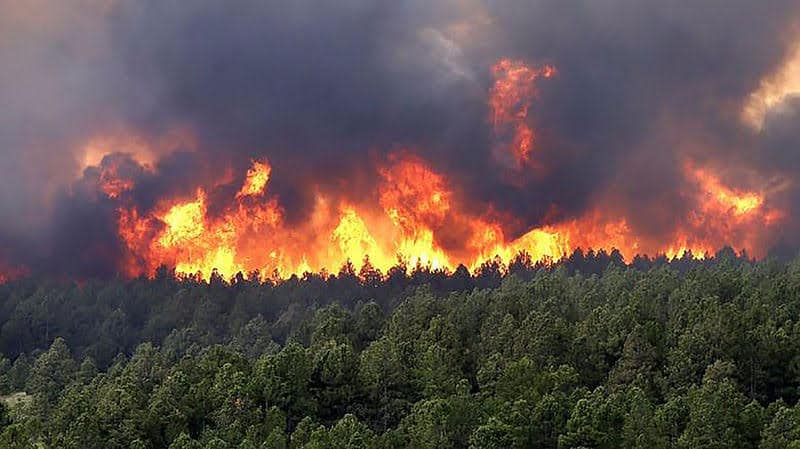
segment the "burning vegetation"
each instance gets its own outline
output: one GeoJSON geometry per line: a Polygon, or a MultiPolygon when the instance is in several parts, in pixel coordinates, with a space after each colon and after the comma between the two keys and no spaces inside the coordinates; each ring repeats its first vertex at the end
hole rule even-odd
{"type": "Polygon", "coordinates": [[[160,264],[176,267],[177,272],[207,277],[215,270],[224,276],[258,271],[262,276],[282,276],[337,269],[348,260],[357,264],[364,261],[384,272],[396,264],[454,270],[459,263],[473,269],[496,257],[508,261],[523,252],[535,260],[557,260],[577,248],[618,249],[628,261],[638,254],[662,254],[678,258],[687,250],[697,258],[733,242],[759,255],[759,237],[765,229],[781,222],[781,211],[766,208],[763,193],[731,189],[709,171],[686,164],[685,175],[686,194],[693,207],[668,241],[655,241],[635,232],[625,218],[606,214],[601,206],[581,216],[545,223],[515,237],[504,234],[505,224],[491,210],[479,214],[467,208],[461,194],[444,174],[433,170],[420,156],[404,149],[391,154],[377,170],[378,188],[369,199],[349,202],[317,190],[308,221],[288,224],[279,198],[270,192],[271,166],[266,159],[254,160],[237,192],[212,214],[207,191],[199,187],[191,198],[161,199],[149,213],[142,213],[135,205],[126,203],[125,193],[135,187],[127,181],[114,178],[114,169],[102,173],[100,191],[118,203],[118,232],[125,249],[124,273],[130,276],[154,272],[160,264]]]}
{"type": "MultiPolygon", "coordinates": [[[[155,148],[140,148],[147,162],[137,162],[137,154],[106,154],[99,163],[86,166],[81,182],[88,181],[94,196],[113,207],[114,227],[118,239],[117,272],[126,276],[151,275],[160,265],[173,266],[178,273],[205,279],[215,272],[227,278],[238,273],[276,278],[309,272],[335,271],[345,263],[362,264],[384,273],[396,265],[450,271],[462,264],[473,271],[489,260],[509,261],[518,256],[547,263],[558,260],[578,248],[618,250],[627,261],[639,254],[702,257],[728,244],[754,255],[763,255],[769,243],[763,236],[785,219],[785,212],[770,206],[766,192],[727,186],[711,167],[702,167],[687,159],[683,165],[680,193],[684,210],[667,211],[675,224],[666,232],[653,235],[637,227],[618,206],[615,196],[600,196],[580,213],[564,213],[557,201],[547,205],[549,212],[535,223],[526,225],[520,218],[469,196],[471,192],[425,158],[425,152],[414,147],[387,151],[370,166],[370,188],[356,196],[334,191],[312,180],[305,185],[309,207],[299,220],[288,217],[286,200],[272,189],[273,167],[266,157],[253,159],[247,173],[234,173],[229,167],[198,180],[188,192],[159,194],[144,207],[139,192],[141,180],[158,178],[155,148]]],[[[503,57],[490,68],[492,83],[486,94],[496,170],[512,169],[518,179],[533,176],[544,167],[539,157],[532,113],[539,91],[538,82],[557,76],[556,68],[549,65],[535,66],[503,57]]],[[[0,282],[24,272],[20,269],[7,269],[0,273],[0,282]]],[[[98,151],[96,138],[89,147],[96,160],[98,151]]],[[[512,188],[531,188],[516,181],[512,188]]]]}

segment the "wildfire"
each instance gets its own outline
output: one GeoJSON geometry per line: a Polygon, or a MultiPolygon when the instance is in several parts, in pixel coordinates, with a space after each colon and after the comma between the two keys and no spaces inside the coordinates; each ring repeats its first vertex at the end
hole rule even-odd
{"type": "Polygon", "coordinates": [[[399,242],[392,248],[399,257],[412,265],[419,263],[437,268],[449,267],[450,263],[446,254],[439,246],[434,237],[435,230],[441,227],[448,215],[452,214],[451,209],[452,192],[448,189],[444,177],[428,168],[420,159],[406,153],[392,154],[390,166],[381,170],[383,182],[380,188],[380,203],[387,215],[398,229],[400,236],[399,242]]]}
{"type": "Polygon", "coordinates": [[[783,218],[783,211],[767,207],[764,193],[756,191],[748,191],[726,186],[717,176],[707,169],[695,167],[687,162],[684,169],[687,179],[695,184],[698,192],[695,199],[696,207],[691,213],[686,228],[682,231],[681,240],[696,253],[699,248],[710,253],[716,248],[735,242],[742,247],[752,250],[762,247],[759,243],[764,228],[779,224],[783,218]]]}
{"type": "Polygon", "coordinates": [[[178,272],[199,273],[206,278],[214,269],[227,276],[240,272],[255,271],[284,275],[324,269],[335,269],[347,260],[357,263],[368,258],[374,267],[384,272],[400,261],[411,266],[420,265],[452,270],[458,262],[466,262],[473,270],[485,261],[498,257],[508,261],[521,252],[529,254],[533,260],[556,260],[578,248],[616,248],[628,259],[639,253],[663,254],[674,258],[689,250],[698,258],[731,240],[753,242],[749,232],[756,225],[767,226],[780,219],[775,213],[761,213],[765,199],[756,192],[742,192],[726,186],[709,171],[686,166],[686,178],[696,184],[697,207],[665,246],[637,236],[625,219],[610,219],[600,207],[582,216],[534,228],[514,239],[507,238],[500,223],[488,216],[467,213],[457,193],[449,185],[445,176],[431,169],[422,159],[407,151],[393,153],[379,170],[380,179],[377,208],[346,203],[334,204],[320,192],[310,220],[301,226],[288,224],[276,199],[269,196],[268,185],[271,166],[265,161],[255,161],[233,201],[221,215],[209,216],[206,191],[199,189],[193,199],[165,204],[158,212],[142,217],[135,208],[121,208],[119,218],[120,235],[131,253],[130,274],[153,270],[161,263],[173,264],[178,272]],[[444,243],[453,231],[464,238],[459,248],[448,248],[444,243]]]}
{"type": "Polygon", "coordinates": [[[210,274],[214,269],[227,275],[255,270],[265,273],[279,272],[284,275],[315,269],[334,269],[347,260],[359,262],[368,258],[373,266],[385,272],[399,261],[412,266],[419,264],[433,268],[454,269],[453,260],[438,240],[446,230],[449,221],[472,230],[471,243],[476,266],[479,255],[488,254],[502,236],[499,225],[486,223],[480,217],[471,217],[452,207],[453,195],[444,177],[427,167],[421,159],[405,151],[393,155],[382,169],[378,211],[343,203],[332,208],[324,194],[320,193],[310,221],[304,225],[294,226],[287,224],[275,198],[264,197],[262,201],[248,201],[248,197],[256,192],[265,195],[270,167],[266,162],[255,162],[231,206],[221,216],[209,217],[206,193],[201,188],[193,199],[163,206],[162,211],[143,218],[135,208],[121,208],[119,217],[120,235],[132,254],[131,273],[136,269],[150,271],[162,263],[173,264],[178,272],[210,274]]]}
{"type": "Polygon", "coordinates": [[[498,148],[498,155],[502,160],[504,154],[510,154],[518,168],[531,161],[531,154],[533,150],[535,141],[535,133],[528,121],[528,115],[532,100],[537,95],[536,82],[538,78],[550,78],[556,74],[556,69],[551,66],[544,66],[540,68],[533,68],[520,61],[516,61],[504,58],[498,61],[492,68],[492,74],[495,80],[489,96],[489,104],[491,111],[491,119],[495,132],[502,143],[498,148]]]}
{"type": "MultiPolygon", "coordinates": [[[[699,168],[687,162],[684,167],[684,187],[689,211],[676,211],[672,234],[654,237],[637,231],[636,222],[615,211],[614,198],[600,200],[580,216],[562,217],[554,213],[545,222],[519,235],[507,235],[504,221],[488,207],[478,213],[464,193],[452,185],[445,174],[436,170],[416,152],[400,149],[376,165],[377,188],[358,199],[332,195],[313,182],[307,186],[315,199],[303,222],[290,222],[277,196],[270,191],[272,167],[266,159],[253,160],[240,185],[234,184],[236,176],[228,171],[214,184],[198,189],[191,198],[164,198],[151,210],[143,212],[125,199],[136,184],[116,165],[104,160],[97,188],[119,203],[118,216],[119,236],[128,251],[124,265],[128,275],[153,272],[161,264],[173,265],[180,272],[208,277],[214,270],[225,276],[256,271],[269,276],[285,276],[311,271],[334,271],[348,261],[358,264],[368,259],[371,266],[385,273],[399,262],[411,266],[419,265],[452,271],[460,262],[475,270],[486,261],[498,257],[507,262],[523,251],[534,260],[557,260],[578,248],[618,249],[628,261],[638,254],[678,256],[689,250],[696,258],[732,243],[751,250],[764,248],[759,239],[762,228],[780,223],[784,213],[767,207],[766,193],[729,187],[716,175],[712,167],[699,168]],[[220,187],[236,192],[227,202],[209,189],[220,187]]],[[[512,156],[518,168],[532,161],[536,133],[529,123],[529,109],[536,94],[536,80],[556,75],[553,67],[533,68],[519,61],[501,59],[492,69],[495,80],[488,99],[496,135],[501,139],[512,136],[501,149],[512,156]]]]}
{"type": "MultiPolygon", "coordinates": [[[[178,272],[191,274],[200,273],[207,276],[214,270],[228,274],[263,268],[250,265],[257,258],[250,239],[263,230],[267,231],[280,221],[281,213],[274,201],[252,204],[242,202],[243,195],[236,194],[237,206],[220,217],[209,217],[206,192],[199,188],[194,199],[164,208],[164,212],[141,218],[136,208],[120,210],[120,235],[137,260],[143,260],[147,269],[151,270],[162,263],[173,263],[178,272]]],[[[268,165],[257,162],[251,172],[255,173],[268,165]]],[[[255,181],[249,175],[242,190],[246,187],[253,187],[255,181]]]]}

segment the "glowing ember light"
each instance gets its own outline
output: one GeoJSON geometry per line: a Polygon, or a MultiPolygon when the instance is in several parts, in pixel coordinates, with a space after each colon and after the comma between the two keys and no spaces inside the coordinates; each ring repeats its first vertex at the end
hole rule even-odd
{"type": "Polygon", "coordinates": [[[489,104],[491,111],[491,120],[498,138],[502,141],[507,142],[500,146],[500,154],[511,154],[518,168],[530,161],[535,141],[535,133],[528,122],[528,115],[532,100],[537,95],[536,80],[541,77],[548,78],[555,76],[557,70],[551,66],[546,66],[539,68],[533,68],[522,62],[508,59],[501,59],[492,68],[492,74],[495,80],[489,96],[489,104]]]}

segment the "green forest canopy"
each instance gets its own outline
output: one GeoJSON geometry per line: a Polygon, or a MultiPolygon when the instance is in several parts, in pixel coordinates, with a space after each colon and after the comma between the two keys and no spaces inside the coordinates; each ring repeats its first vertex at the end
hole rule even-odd
{"type": "Polygon", "coordinates": [[[152,279],[89,281],[78,283],[29,278],[0,285],[0,393],[18,399],[0,407],[0,448],[17,448],[501,448],[800,448],[800,261],[752,261],[727,250],[705,260],[640,259],[626,266],[616,254],[577,252],[557,266],[534,265],[522,256],[507,267],[493,261],[473,275],[460,269],[453,273],[399,267],[386,274],[347,265],[335,276],[309,274],[282,281],[261,282],[240,276],[228,281],[215,276],[208,282],[178,278],[163,269],[152,279]]]}

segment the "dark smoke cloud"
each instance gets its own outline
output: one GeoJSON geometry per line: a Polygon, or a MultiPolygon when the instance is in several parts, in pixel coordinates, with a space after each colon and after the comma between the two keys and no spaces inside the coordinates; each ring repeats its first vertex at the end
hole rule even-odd
{"type": "MultiPolygon", "coordinates": [[[[602,190],[611,181],[627,217],[632,217],[634,228],[647,233],[664,232],[688,205],[679,194],[681,159],[699,148],[705,152],[753,152],[755,147],[743,147],[738,111],[765,75],[775,70],[786,55],[788,38],[797,25],[800,6],[796,1],[706,1],[662,0],[656,1],[612,0],[577,4],[555,0],[530,2],[522,1],[496,2],[492,12],[506,32],[507,51],[524,59],[552,61],[559,69],[559,75],[543,93],[539,110],[541,126],[580,148],[566,161],[561,153],[561,141],[547,149],[556,164],[565,164],[551,179],[558,188],[523,198],[524,202],[543,201],[565,195],[580,199],[602,190]],[[567,183],[556,178],[562,176],[570,177],[567,183]]],[[[560,204],[584,207],[582,201],[565,201],[560,204]]],[[[721,158],[729,158],[732,154],[717,154],[721,158]]]]}
{"type": "MultiPolygon", "coordinates": [[[[275,168],[273,185],[285,200],[290,218],[301,218],[311,199],[307,179],[317,179],[326,187],[342,188],[341,179],[368,170],[370,149],[387,152],[393,147],[412,144],[432,149],[451,126],[459,126],[461,119],[483,127],[485,93],[463,73],[447,65],[445,43],[436,40],[436,28],[455,18],[446,5],[420,1],[269,2],[240,0],[231,3],[158,1],[126,2],[114,13],[115,46],[132,72],[140,70],[157,101],[136,120],[147,127],[187,121],[193,125],[208,157],[222,164],[236,163],[240,172],[254,155],[267,155],[275,168]],[[458,117],[466,101],[470,116],[458,117]]],[[[364,190],[363,185],[353,185],[351,193],[364,190]]]]}
{"type": "MultiPolygon", "coordinates": [[[[197,141],[191,152],[181,146],[161,148],[152,172],[120,154],[100,164],[121,163],[138,185],[129,198],[146,211],[164,196],[188,196],[227,168],[241,174],[253,158],[268,157],[274,168],[271,184],[291,222],[303,220],[313,199],[308,184],[349,197],[363,197],[375,191],[375,167],[392,151],[407,147],[447,174],[477,212],[490,206],[508,219],[508,232],[519,233],[551,216],[555,204],[562,218],[576,216],[605,196],[614,196],[615,213],[625,215],[635,230],[653,236],[666,235],[689,205],[680,187],[684,158],[731,165],[731,182],[747,187],[749,176],[796,178],[800,140],[798,103],[789,101],[768,115],[763,132],[752,131],[739,120],[739,111],[761,80],[780,66],[797,37],[800,6],[795,0],[746,1],[606,0],[589,2],[511,0],[486,3],[474,0],[411,0],[275,1],[77,0],[73,2],[0,0],[0,67],[0,241],[13,258],[42,271],[78,276],[114,274],[121,249],[114,232],[113,202],[92,193],[96,171],[80,172],[81,149],[92,137],[118,127],[142,136],[160,136],[176,128],[189,128],[197,141]],[[489,66],[502,56],[558,67],[558,77],[541,81],[530,119],[539,134],[536,151],[545,172],[517,172],[496,162],[492,155],[493,139],[485,100],[492,82],[489,66]]],[[[775,198],[797,217],[797,196],[790,191],[775,198]]],[[[125,152],[126,148],[108,148],[108,153],[125,152]]]]}

